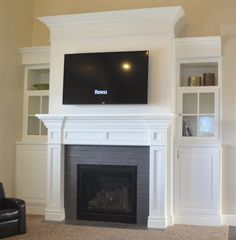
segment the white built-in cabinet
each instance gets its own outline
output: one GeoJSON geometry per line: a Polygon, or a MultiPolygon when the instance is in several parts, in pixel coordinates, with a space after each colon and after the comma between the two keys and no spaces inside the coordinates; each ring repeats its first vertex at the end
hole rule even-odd
{"type": "Polygon", "coordinates": [[[174,222],[182,224],[220,225],[221,206],[220,189],[221,170],[220,157],[221,150],[220,139],[220,114],[221,73],[221,41],[219,37],[204,37],[200,38],[188,38],[176,39],[175,43],[176,57],[176,118],[175,133],[174,168],[174,192],[173,196],[174,222]]]}
{"type": "Polygon", "coordinates": [[[35,47],[33,48],[21,48],[20,50],[22,58],[22,63],[24,70],[23,117],[22,140],[16,143],[16,156],[15,193],[16,197],[24,199],[26,201],[27,213],[32,214],[44,214],[46,203],[46,176],[47,148],[47,130],[43,124],[35,115],[38,114],[48,114],[49,94],[49,47],[35,47]]]}
{"type": "Polygon", "coordinates": [[[43,124],[34,114],[48,114],[49,90],[49,64],[36,64],[28,66],[25,66],[24,102],[24,117],[23,121],[24,123],[23,132],[24,138],[43,137],[47,135],[47,129],[43,124]]]}
{"type": "Polygon", "coordinates": [[[197,59],[179,59],[177,63],[178,76],[177,97],[178,129],[177,135],[179,141],[184,141],[186,142],[199,141],[197,142],[217,140],[219,135],[219,85],[218,86],[219,77],[218,70],[219,72],[220,62],[218,58],[213,59],[211,58],[199,58],[197,59]]]}

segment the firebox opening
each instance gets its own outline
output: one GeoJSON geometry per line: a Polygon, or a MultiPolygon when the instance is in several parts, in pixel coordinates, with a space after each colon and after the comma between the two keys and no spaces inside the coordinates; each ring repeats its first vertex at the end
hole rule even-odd
{"type": "Polygon", "coordinates": [[[77,219],[82,220],[108,221],[110,222],[137,223],[137,166],[104,165],[82,164],[77,164],[77,219]]]}

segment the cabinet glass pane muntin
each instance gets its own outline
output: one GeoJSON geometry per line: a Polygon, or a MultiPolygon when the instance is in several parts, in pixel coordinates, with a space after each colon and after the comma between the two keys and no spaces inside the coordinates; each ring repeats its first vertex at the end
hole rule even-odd
{"type": "Polygon", "coordinates": [[[199,113],[202,114],[214,114],[215,112],[215,94],[213,93],[200,93],[199,96],[199,113]]]}
{"type": "Polygon", "coordinates": [[[182,136],[185,137],[196,137],[198,134],[198,117],[196,116],[183,116],[182,121],[182,136]]]}
{"type": "Polygon", "coordinates": [[[185,114],[197,114],[198,110],[198,94],[196,93],[183,93],[183,101],[182,103],[183,109],[182,113],[185,114]]]}
{"type": "Polygon", "coordinates": [[[215,120],[214,116],[207,116],[203,115],[205,116],[200,116],[199,119],[199,136],[202,137],[213,137],[215,134],[215,120]]]}
{"type": "Polygon", "coordinates": [[[40,120],[36,117],[34,117],[30,116],[29,118],[28,116],[28,129],[27,134],[30,135],[39,135],[40,124],[40,120]]]}
{"type": "MultiPolygon", "coordinates": [[[[187,86],[191,87],[191,81],[188,79],[191,77],[200,77],[201,79],[197,85],[198,86],[218,86],[218,63],[216,62],[200,62],[198,63],[181,63],[180,66],[180,80],[179,85],[183,87],[183,86],[187,86]],[[215,79],[210,79],[212,77],[215,79]]],[[[197,83],[192,84],[195,85],[195,84],[197,83]]]]}

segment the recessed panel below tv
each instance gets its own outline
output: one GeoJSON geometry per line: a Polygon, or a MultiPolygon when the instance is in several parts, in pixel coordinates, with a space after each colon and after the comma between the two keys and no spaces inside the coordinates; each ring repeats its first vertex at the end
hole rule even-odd
{"type": "Polygon", "coordinates": [[[65,54],[64,66],[63,104],[147,104],[148,92],[148,51],[133,51],[131,52],[115,52],[91,53],[65,54]]]}

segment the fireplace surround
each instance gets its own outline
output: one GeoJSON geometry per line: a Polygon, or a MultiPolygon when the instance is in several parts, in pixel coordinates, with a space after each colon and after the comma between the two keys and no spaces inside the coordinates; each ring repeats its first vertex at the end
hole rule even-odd
{"type": "Polygon", "coordinates": [[[141,9],[94,13],[89,13],[60,16],[42,17],[38,19],[50,28],[50,82],[49,115],[37,115],[44,123],[48,129],[47,191],[47,201],[45,215],[46,220],[61,221],[65,219],[64,185],[65,177],[65,149],[68,145],[113,146],[124,146],[147,147],[149,151],[148,163],[149,167],[149,190],[148,198],[149,204],[147,226],[151,228],[164,228],[172,224],[172,172],[171,153],[172,147],[171,140],[173,104],[173,90],[175,69],[173,44],[175,36],[179,32],[185,15],[181,6],[176,7],[141,9]],[[148,48],[150,62],[148,71],[148,104],[115,106],[101,105],[62,105],[63,79],[64,55],[69,53],[125,51],[143,50],[148,48]]]}
{"type": "Polygon", "coordinates": [[[148,147],[149,152],[148,156],[149,172],[148,180],[149,182],[149,192],[148,197],[149,205],[147,226],[153,228],[164,228],[171,224],[171,178],[170,145],[171,121],[172,115],[148,116],[91,116],[81,116],[43,115],[36,115],[44,122],[48,129],[48,160],[47,167],[48,171],[47,192],[47,206],[45,214],[46,220],[61,221],[65,219],[64,189],[65,173],[65,149],[69,145],[126,146],[133,146],[140,147],[144,146],[148,147]]]}
{"type": "MultiPolygon", "coordinates": [[[[86,219],[94,220],[137,223],[139,225],[147,226],[147,220],[149,213],[149,147],[143,146],[116,146],[94,145],[66,145],[65,150],[65,221],[71,223],[78,223],[77,220],[86,219]],[[126,187],[130,195],[128,200],[132,206],[119,215],[119,211],[113,211],[118,213],[117,217],[113,216],[109,208],[108,211],[108,216],[102,213],[102,206],[98,209],[97,220],[96,218],[96,214],[92,216],[93,211],[87,209],[89,205],[87,201],[94,199],[96,195],[93,191],[109,190],[110,194],[114,194],[114,190],[121,189],[126,187]],[[82,200],[82,204],[81,208],[82,212],[79,217],[75,214],[79,209],[77,204],[80,199],[80,194],[85,194],[82,200]],[[78,171],[82,171],[82,175],[78,176],[78,171]],[[85,182],[81,183],[81,178],[85,182]],[[82,185],[87,185],[80,187],[82,185]]],[[[104,203],[102,204],[104,205],[115,202],[115,198],[112,202],[104,203]]],[[[91,201],[90,205],[94,203],[91,201]]]]}

